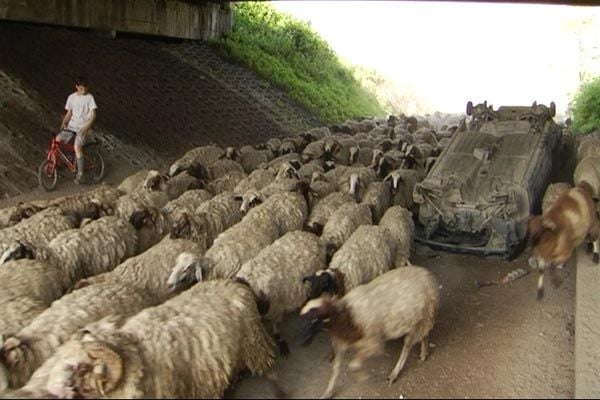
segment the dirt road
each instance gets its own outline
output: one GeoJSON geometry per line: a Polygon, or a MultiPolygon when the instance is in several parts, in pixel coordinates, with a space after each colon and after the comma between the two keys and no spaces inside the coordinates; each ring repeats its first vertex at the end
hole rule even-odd
{"type": "MultiPolygon", "coordinates": [[[[535,300],[536,276],[530,274],[508,285],[476,288],[473,280],[485,281],[497,280],[516,268],[527,268],[526,253],[511,262],[455,254],[439,253],[437,257],[416,256],[413,263],[425,266],[438,274],[442,283],[441,307],[436,325],[431,334],[432,348],[428,359],[422,364],[418,359],[418,348],[413,350],[397,382],[389,388],[385,379],[397,361],[402,345],[402,339],[387,343],[384,354],[369,361],[364,366],[371,376],[366,382],[359,382],[345,367],[338,382],[336,397],[345,398],[572,398],[574,394],[574,338],[573,333],[575,272],[571,264],[562,275],[564,282],[558,289],[547,283],[546,298],[540,303],[535,300]]],[[[298,318],[290,315],[283,328],[283,334],[290,342],[291,353],[288,359],[280,359],[277,364],[277,372],[288,395],[293,398],[317,398],[324,391],[331,373],[331,365],[326,359],[329,349],[328,339],[325,333],[320,333],[309,347],[299,347],[297,338],[298,318]]],[[[244,377],[227,397],[234,398],[274,398],[268,385],[263,379],[244,377]]]]}

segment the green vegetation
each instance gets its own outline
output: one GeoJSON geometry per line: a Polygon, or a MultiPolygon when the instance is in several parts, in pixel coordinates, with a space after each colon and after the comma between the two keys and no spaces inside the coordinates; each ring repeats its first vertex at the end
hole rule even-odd
{"type": "Polygon", "coordinates": [[[582,84],[579,90],[575,95],[572,106],[573,126],[574,131],[581,134],[586,134],[600,128],[600,77],[597,77],[586,83],[582,84]]]}
{"type": "Polygon", "coordinates": [[[309,24],[298,20],[288,14],[280,12],[267,2],[236,2],[234,10],[234,23],[233,32],[218,43],[228,55],[250,68],[288,93],[291,97],[304,106],[326,123],[337,123],[353,117],[368,115],[373,116],[383,116],[385,112],[374,94],[361,86],[348,67],[344,66],[325,40],[312,30],[309,24]]]}

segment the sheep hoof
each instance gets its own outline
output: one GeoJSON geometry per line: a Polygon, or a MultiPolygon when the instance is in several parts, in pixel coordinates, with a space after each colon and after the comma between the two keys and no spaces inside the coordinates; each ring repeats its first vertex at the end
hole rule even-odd
{"type": "Polygon", "coordinates": [[[588,241],[586,248],[586,253],[591,253],[593,250],[593,243],[589,242],[588,241]]]}
{"type": "Polygon", "coordinates": [[[593,256],[593,262],[597,264],[600,263],[600,254],[598,253],[594,253],[593,256]]]}
{"type": "Polygon", "coordinates": [[[392,386],[396,380],[398,375],[393,373],[389,375],[387,379],[388,386],[392,386]]]}

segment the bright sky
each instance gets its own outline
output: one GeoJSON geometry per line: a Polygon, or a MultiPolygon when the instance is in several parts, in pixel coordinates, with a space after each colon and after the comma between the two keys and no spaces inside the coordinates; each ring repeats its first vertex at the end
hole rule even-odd
{"type": "Polygon", "coordinates": [[[585,18],[594,21],[587,29],[588,38],[584,45],[591,48],[590,40],[600,42],[600,7],[580,7],[551,5],[393,1],[274,1],[275,7],[310,23],[313,29],[323,37],[339,55],[352,63],[371,67],[395,80],[400,89],[413,89],[431,109],[423,111],[462,112],[468,100],[478,103],[486,100],[496,108],[501,105],[530,105],[534,100],[547,105],[554,100],[559,113],[566,111],[570,95],[579,85],[579,44],[570,21],[585,18]],[[595,27],[595,34],[589,34],[590,27],[595,27]]]}

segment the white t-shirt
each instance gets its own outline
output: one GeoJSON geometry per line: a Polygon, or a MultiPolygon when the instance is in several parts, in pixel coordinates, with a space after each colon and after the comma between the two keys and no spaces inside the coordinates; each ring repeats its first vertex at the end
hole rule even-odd
{"type": "Polygon", "coordinates": [[[65,105],[65,110],[72,110],[72,115],[67,125],[67,129],[77,132],[87,123],[88,123],[92,116],[92,110],[97,109],[97,107],[93,95],[86,93],[85,95],[81,95],[76,92],[70,94],[65,105]]]}

